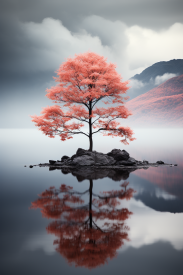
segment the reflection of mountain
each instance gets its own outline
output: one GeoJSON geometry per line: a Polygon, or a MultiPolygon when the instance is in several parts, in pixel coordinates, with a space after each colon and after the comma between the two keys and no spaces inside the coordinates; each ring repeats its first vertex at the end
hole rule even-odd
{"type": "Polygon", "coordinates": [[[120,248],[124,243],[124,240],[128,240],[128,232],[129,228],[125,225],[124,221],[128,219],[132,214],[127,208],[120,208],[120,200],[126,199],[128,200],[134,195],[134,190],[130,188],[127,188],[128,183],[122,184],[120,190],[114,190],[107,192],[103,192],[99,195],[92,193],[93,182],[91,179],[89,189],[81,193],[82,192],[73,191],[71,186],[61,185],[60,189],[51,188],[42,193],[36,201],[32,203],[32,208],[40,208],[44,217],[56,219],[48,225],[47,232],[55,235],[58,238],[54,242],[56,249],[70,264],[75,263],[76,266],[82,266],[91,269],[106,263],[108,258],[112,259],[116,254],[116,250],[120,248]],[[81,197],[89,193],[89,203],[86,203],[81,197]]]}
{"type": "Polygon", "coordinates": [[[154,168],[150,168],[147,170],[137,170],[133,173],[135,174],[139,177],[148,181],[158,186],[165,191],[170,194],[180,198],[183,198],[183,177],[182,170],[183,168],[180,162],[180,166],[174,167],[171,168],[166,166],[164,167],[159,167],[158,169],[154,168]],[[175,169],[173,173],[172,169],[175,169]]]}
{"type": "Polygon", "coordinates": [[[182,199],[173,198],[165,199],[161,197],[157,197],[157,194],[155,193],[144,192],[141,194],[139,194],[135,196],[135,199],[138,200],[142,201],[145,205],[159,212],[163,212],[178,213],[183,213],[183,203],[182,199]]]}
{"type": "Polygon", "coordinates": [[[181,76],[171,78],[162,84],[155,88],[127,102],[126,106],[131,112],[132,110],[133,116],[127,122],[131,123],[136,126],[170,126],[172,127],[183,126],[183,75],[179,75],[181,76]]]}

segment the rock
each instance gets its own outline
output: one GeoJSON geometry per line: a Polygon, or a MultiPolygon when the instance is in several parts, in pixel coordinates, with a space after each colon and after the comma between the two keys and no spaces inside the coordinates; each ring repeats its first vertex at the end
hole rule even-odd
{"type": "Polygon", "coordinates": [[[155,162],[158,164],[164,164],[164,162],[160,160],[160,161],[155,162]]]}
{"type": "MultiPolygon", "coordinates": [[[[81,160],[82,160],[82,163],[87,159],[87,163],[89,159],[90,160],[92,164],[85,164],[88,165],[112,165],[116,162],[113,157],[109,156],[105,154],[94,151],[90,151],[79,148],[76,153],[71,159],[73,158],[73,164],[77,163],[78,165],[81,160]],[[78,158],[82,157],[85,156],[91,157],[89,158],[79,159],[78,158]],[[92,158],[93,161],[91,161],[91,158],[92,158]],[[77,158],[79,160],[76,160],[77,158]]],[[[83,163],[82,165],[84,165],[83,163]]]]}
{"type": "Polygon", "coordinates": [[[114,149],[110,152],[106,154],[109,156],[112,156],[114,158],[115,155],[121,152],[121,150],[119,149],[114,149]]]}
{"type": "Polygon", "coordinates": [[[143,160],[143,164],[148,164],[149,162],[147,160],[143,160]]]}
{"type": "Polygon", "coordinates": [[[107,155],[113,157],[116,161],[127,160],[128,160],[129,156],[130,156],[128,152],[124,150],[117,149],[113,149],[111,152],[107,153],[107,155]]]}
{"type": "Polygon", "coordinates": [[[137,166],[138,165],[142,165],[144,163],[141,161],[136,161],[137,166]]]}
{"type": "Polygon", "coordinates": [[[91,153],[90,151],[80,148],[79,147],[76,153],[77,156],[87,155],[91,155],[92,151],[91,153]]]}
{"type": "Polygon", "coordinates": [[[30,165],[29,168],[33,168],[33,165],[30,165]]]}
{"type": "Polygon", "coordinates": [[[132,157],[132,160],[129,159],[125,161],[126,160],[118,161],[117,160],[116,165],[118,165],[131,166],[136,165],[136,161],[134,159],[134,162],[132,157]]]}
{"type": "Polygon", "coordinates": [[[72,161],[71,158],[67,158],[64,162],[64,165],[72,165],[72,161]]]}
{"type": "Polygon", "coordinates": [[[64,165],[63,162],[59,161],[57,161],[52,165],[56,166],[60,166],[64,165]]]}
{"type": "Polygon", "coordinates": [[[72,160],[78,156],[75,154],[71,157],[71,161],[72,160]]]}
{"type": "Polygon", "coordinates": [[[124,150],[122,151],[121,152],[116,154],[114,157],[115,160],[118,161],[123,161],[121,160],[127,161],[129,159],[129,155],[128,152],[127,152],[124,150]]]}
{"type": "Polygon", "coordinates": [[[92,151],[91,157],[93,158],[94,162],[99,164],[100,165],[112,165],[116,162],[113,157],[94,151],[93,153],[92,151]]]}
{"type": "Polygon", "coordinates": [[[56,161],[54,160],[49,160],[49,162],[51,165],[56,163],[56,161]]]}
{"type": "Polygon", "coordinates": [[[128,161],[137,163],[138,161],[131,157],[128,159],[128,161]]]}
{"type": "Polygon", "coordinates": [[[68,156],[64,155],[61,159],[62,163],[63,162],[69,158],[68,156]]]}
{"type": "Polygon", "coordinates": [[[95,163],[92,157],[87,155],[83,155],[78,157],[77,157],[73,159],[72,164],[75,165],[85,166],[86,164],[86,166],[90,165],[94,165],[95,163]]]}

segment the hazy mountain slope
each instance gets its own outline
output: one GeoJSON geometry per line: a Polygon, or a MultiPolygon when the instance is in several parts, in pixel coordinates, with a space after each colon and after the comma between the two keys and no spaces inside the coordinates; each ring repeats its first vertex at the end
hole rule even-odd
{"type": "Polygon", "coordinates": [[[165,74],[165,73],[174,74],[180,75],[183,74],[183,59],[173,59],[175,60],[166,61],[162,61],[158,62],[147,68],[139,74],[137,74],[130,79],[134,79],[144,82],[142,83],[146,83],[150,81],[150,79],[154,79],[158,76],[161,76],[165,74]]]}
{"type": "Polygon", "coordinates": [[[161,126],[165,126],[178,127],[183,126],[183,75],[175,77],[168,80],[164,83],[153,89],[147,92],[146,93],[135,98],[126,103],[126,107],[134,114],[127,121],[134,126],[139,127],[144,126],[148,127],[161,126]]]}
{"type": "Polygon", "coordinates": [[[137,74],[130,79],[130,84],[129,84],[131,87],[128,92],[128,96],[130,97],[130,100],[140,95],[145,93],[150,90],[156,87],[162,83],[173,77],[183,74],[183,59],[176,59],[178,60],[163,61],[156,63],[151,66],[147,68],[139,74],[137,74]]]}

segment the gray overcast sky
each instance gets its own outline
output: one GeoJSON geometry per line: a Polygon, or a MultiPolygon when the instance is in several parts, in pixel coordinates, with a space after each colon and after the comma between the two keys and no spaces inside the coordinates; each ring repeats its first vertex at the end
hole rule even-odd
{"type": "Polygon", "coordinates": [[[0,56],[1,60],[0,64],[1,76],[0,88],[1,90],[1,112],[8,112],[9,113],[0,125],[2,127],[31,127],[31,122],[29,125],[27,118],[25,120],[21,117],[26,117],[26,112],[35,113],[39,114],[41,107],[51,103],[45,99],[45,89],[54,83],[52,79],[54,72],[65,59],[69,56],[90,50],[107,57],[109,61],[116,63],[118,72],[121,73],[125,80],[140,72],[147,67],[158,61],[166,61],[172,59],[183,59],[183,0],[130,0],[126,1],[114,0],[30,0],[1,0],[0,5],[0,35],[1,43],[0,56]],[[14,112],[14,121],[11,120],[10,112],[14,112]]]}
{"type": "Polygon", "coordinates": [[[137,24],[144,27],[160,29],[171,25],[176,22],[183,22],[183,0],[130,0],[126,1],[122,0],[54,0],[47,0],[1,0],[1,13],[10,18],[17,18],[24,22],[28,21],[41,22],[46,17],[50,17],[61,20],[66,27],[70,29],[77,29],[77,25],[82,19],[91,15],[97,15],[113,21],[119,20],[125,23],[129,26],[137,24]]]}

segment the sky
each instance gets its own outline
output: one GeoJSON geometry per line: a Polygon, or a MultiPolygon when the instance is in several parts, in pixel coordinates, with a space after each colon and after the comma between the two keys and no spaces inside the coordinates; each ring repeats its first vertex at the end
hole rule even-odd
{"type": "Polygon", "coordinates": [[[1,78],[0,83],[0,107],[1,117],[0,128],[34,128],[29,115],[40,114],[41,108],[53,103],[45,97],[45,90],[54,84],[53,76],[63,61],[77,54],[89,51],[93,51],[106,57],[109,62],[114,62],[117,66],[117,70],[122,76],[126,80],[153,64],[160,61],[167,61],[173,59],[183,59],[183,0],[130,0],[126,1],[120,0],[30,0],[0,0],[0,34],[1,38],[0,59],[1,78]]]}

